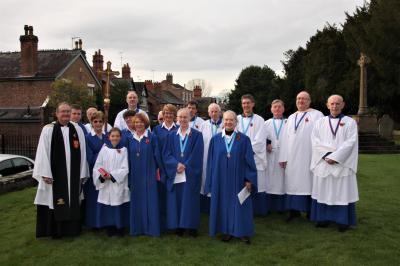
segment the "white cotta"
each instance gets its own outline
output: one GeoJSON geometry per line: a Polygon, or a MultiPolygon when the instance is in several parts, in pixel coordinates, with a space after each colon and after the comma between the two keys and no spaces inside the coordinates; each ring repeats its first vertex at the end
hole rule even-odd
{"type": "MultiPolygon", "coordinates": [[[[127,128],[127,125],[123,117],[123,114],[129,109],[122,109],[117,115],[115,119],[114,126],[115,127],[120,128],[118,129],[122,130],[127,128]]],[[[148,117],[147,113],[140,109],[138,109],[138,113],[143,113],[148,117]]]]}
{"type": "Polygon", "coordinates": [[[100,151],[93,169],[93,181],[94,185],[99,192],[98,197],[98,202],[106,205],[117,206],[130,201],[130,193],[128,185],[128,175],[129,171],[128,158],[128,153],[125,147],[118,149],[110,148],[104,145],[100,151]],[[105,182],[101,183],[100,179],[100,168],[102,168],[111,174],[117,182],[113,182],[110,180],[105,180],[105,182]]]}
{"type": "Polygon", "coordinates": [[[311,157],[312,152],[311,145],[311,135],[313,127],[316,121],[324,115],[320,111],[313,109],[308,109],[304,116],[304,112],[297,112],[289,116],[280,143],[280,147],[279,162],[287,162],[285,173],[285,193],[291,195],[311,195],[312,185],[312,173],[310,169],[311,157]],[[295,129],[295,122],[298,126],[296,131],[295,129]]]}
{"type": "Polygon", "coordinates": [[[190,127],[200,131],[201,127],[204,122],[204,118],[203,120],[202,118],[197,116],[194,121],[190,121],[189,125],[190,127]]]}
{"type": "Polygon", "coordinates": [[[282,195],[285,194],[284,179],[284,169],[280,167],[279,163],[280,143],[280,138],[285,134],[284,132],[286,127],[287,119],[275,119],[275,123],[278,131],[282,122],[282,127],[279,133],[279,137],[276,136],[275,129],[273,123],[273,119],[268,119],[264,124],[260,131],[259,131],[253,144],[253,149],[255,153],[255,157],[260,158],[265,168],[265,179],[260,183],[260,178],[258,178],[258,182],[259,192],[264,191],[270,194],[282,195]],[[271,140],[272,150],[270,153],[266,151],[267,139],[271,140]]]}
{"type": "MultiPolygon", "coordinates": [[[[244,134],[244,131],[246,131],[246,135],[249,137],[252,144],[253,152],[254,150],[254,144],[258,133],[264,125],[264,119],[260,116],[254,113],[252,117],[243,117],[242,115],[238,115],[237,118],[238,122],[237,123],[236,129],[240,132],[244,134]]],[[[257,184],[258,192],[266,192],[266,167],[263,161],[263,158],[260,158],[255,152],[254,157],[257,169],[257,184]]]]}
{"type": "Polygon", "coordinates": [[[331,119],[327,116],[317,121],[312,132],[312,159],[310,168],[314,175],[313,180],[312,198],[323,204],[332,205],[346,205],[350,203],[358,201],[358,190],[356,177],[358,161],[358,131],[356,122],[352,118],[345,116],[341,119],[339,125],[339,119],[331,119]],[[337,162],[336,164],[328,164],[322,157],[329,152],[332,152],[326,158],[331,159],[337,162]],[[335,138],[331,130],[338,128],[335,138]],[[331,125],[329,124],[330,119],[331,125]]]}
{"type": "MultiPolygon", "coordinates": [[[[33,204],[47,206],[51,209],[54,209],[53,200],[53,193],[52,184],[48,184],[44,182],[43,177],[53,178],[50,159],[51,149],[51,143],[54,125],[53,123],[43,127],[39,140],[35,159],[35,163],[32,176],[38,181],[37,193],[33,204]]],[[[77,132],[80,144],[81,160],[80,178],[84,179],[89,176],[88,167],[86,159],[86,145],[83,131],[78,124],[72,123],[74,125],[77,132]]],[[[70,197],[70,169],[71,165],[70,160],[69,128],[66,126],[60,128],[63,136],[65,151],[68,183],[69,199],[70,197]]]]}
{"type": "Polygon", "coordinates": [[[203,162],[203,167],[202,176],[201,189],[200,193],[204,195],[204,188],[206,176],[206,171],[208,155],[209,145],[214,131],[215,135],[221,132],[222,130],[222,123],[220,124],[218,128],[216,128],[216,126],[210,122],[210,119],[207,119],[201,126],[200,130],[202,134],[203,138],[204,147],[203,162]]]}

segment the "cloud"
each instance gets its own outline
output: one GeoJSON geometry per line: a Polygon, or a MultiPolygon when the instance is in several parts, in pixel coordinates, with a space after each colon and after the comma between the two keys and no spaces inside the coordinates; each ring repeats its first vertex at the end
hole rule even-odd
{"type": "Polygon", "coordinates": [[[356,7],[362,5],[363,0],[302,0],[273,0],[265,1],[259,0],[245,1],[239,0],[171,1],[123,1],[107,2],[90,0],[86,1],[33,1],[23,0],[15,1],[7,0],[0,3],[1,10],[18,10],[18,12],[3,12],[0,22],[1,32],[4,37],[0,41],[0,51],[19,50],[18,38],[23,32],[23,24],[34,25],[35,32],[39,37],[39,49],[71,48],[71,37],[78,36],[82,38],[89,62],[95,50],[102,49],[106,61],[111,60],[115,68],[119,68],[122,60],[134,66],[134,78],[151,79],[154,72],[155,79],[164,79],[166,72],[173,72],[175,80],[183,84],[192,78],[202,78],[208,80],[219,89],[233,88],[235,80],[242,68],[251,65],[268,65],[279,73],[282,69],[280,61],[284,59],[283,53],[290,49],[295,49],[306,42],[317,30],[322,28],[326,22],[339,24],[344,21],[346,11],[352,13],[356,7]]]}

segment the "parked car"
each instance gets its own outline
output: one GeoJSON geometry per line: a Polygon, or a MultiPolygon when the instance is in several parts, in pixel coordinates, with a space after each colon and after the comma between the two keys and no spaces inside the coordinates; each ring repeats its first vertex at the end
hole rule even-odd
{"type": "Polygon", "coordinates": [[[3,177],[12,175],[23,172],[29,171],[33,171],[34,164],[33,160],[24,156],[8,154],[0,154],[0,177],[3,177]]]}

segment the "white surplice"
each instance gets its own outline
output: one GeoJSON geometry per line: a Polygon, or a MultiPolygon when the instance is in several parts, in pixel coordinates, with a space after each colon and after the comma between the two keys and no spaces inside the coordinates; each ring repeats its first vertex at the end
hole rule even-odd
{"type": "MultiPolygon", "coordinates": [[[[123,117],[123,114],[130,109],[122,109],[117,115],[115,119],[114,126],[115,127],[120,128],[118,129],[122,130],[127,128],[127,125],[123,117]]],[[[141,109],[137,108],[136,112],[139,113],[143,113],[149,118],[146,112],[141,109]]]]}
{"type": "MultiPolygon", "coordinates": [[[[52,184],[48,184],[44,182],[43,177],[53,178],[50,159],[52,134],[53,134],[54,122],[43,127],[39,140],[38,146],[35,159],[35,163],[32,176],[38,181],[38,186],[34,204],[47,206],[51,209],[54,209],[53,200],[53,193],[52,184]]],[[[84,179],[89,176],[88,167],[86,159],[86,150],[85,137],[83,131],[78,124],[72,123],[75,127],[79,139],[81,156],[80,171],[80,178],[84,179]]],[[[70,197],[70,167],[71,169],[70,154],[69,129],[68,126],[63,126],[61,130],[63,136],[65,151],[68,183],[69,199],[70,197]]]]}
{"type": "Polygon", "coordinates": [[[189,125],[190,127],[200,131],[202,124],[206,121],[200,117],[196,116],[194,121],[190,121],[189,125]]]}
{"type": "Polygon", "coordinates": [[[339,119],[330,119],[331,127],[329,123],[329,115],[317,121],[312,132],[312,159],[310,168],[314,175],[313,179],[312,198],[323,204],[332,205],[347,205],[359,200],[356,176],[358,161],[358,129],[355,120],[347,116],[342,117],[339,125],[339,119]],[[327,163],[322,157],[329,152],[332,153],[325,157],[333,160],[339,163],[331,165],[327,163]],[[335,138],[332,132],[331,125],[333,130],[338,129],[335,138]]]}
{"type": "Polygon", "coordinates": [[[286,124],[286,128],[280,142],[280,147],[279,162],[287,162],[285,173],[285,193],[291,195],[311,195],[312,187],[312,173],[310,169],[311,157],[312,152],[311,145],[311,135],[313,127],[316,121],[324,116],[320,111],[313,109],[308,109],[302,120],[300,120],[304,113],[299,111],[289,116],[286,124]],[[297,130],[295,130],[295,121],[298,125],[297,130]],[[297,115],[297,121],[296,118],[296,113],[297,115]]]}
{"type": "Polygon", "coordinates": [[[129,171],[128,152],[125,147],[118,149],[110,148],[104,145],[100,151],[93,169],[93,181],[94,185],[99,192],[97,201],[102,204],[114,206],[118,206],[130,201],[130,193],[128,185],[128,175],[129,171]],[[112,180],[106,180],[102,183],[100,180],[100,168],[102,168],[112,175],[116,182],[112,182],[112,180]]]}
{"type": "Polygon", "coordinates": [[[282,195],[285,194],[284,179],[284,169],[280,167],[279,162],[280,144],[280,140],[285,133],[284,132],[286,127],[287,119],[275,119],[276,130],[279,131],[279,136],[276,134],[273,122],[273,119],[268,119],[264,124],[260,131],[259,131],[253,144],[253,149],[255,153],[255,157],[259,158],[264,166],[266,170],[265,172],[266,174],[264,183],[258,184],[258,192],[262,192],[264,191],[270,194],[282,195]],[[272,150],[270,153],[266,151],[267,139],[271,140],[272,150]],[[280,132],[279,129],[282,122],[282,126],[280,132]]]}
{"type": "MultiPolygon", "coordinates": [[[[256,114],[253,114],[252,117],[244,117],[241,115],[237,115],[237,125],[236,127],[238,131],[244,134],[249,137],[252,144],[253,151],[255,149],[254,144],[258,133],[262,128],[264,124],[264,119],[260,116],[256,114]]],[[[266,192],[266,167],[264,159],[261,157],[259,157],[259,154],[255,153],[254,157],[257,169],[257,184],[258,192],[266,192]]]]}
{"type": "Polygon", "coordinates": [[[214,132],[214,136],[222,131],[222,122],[219,124],[218,129],[215,124],[213,124],[211,119],[207,119],[201,126],[200,131],[202,133],[204,146],[203,161],[203,166],[202,177],[201,188],[200,192],[204,195],[204,187],[206,178],[207,170],[206,172],[207,164],[209,145],[214,132]]]}

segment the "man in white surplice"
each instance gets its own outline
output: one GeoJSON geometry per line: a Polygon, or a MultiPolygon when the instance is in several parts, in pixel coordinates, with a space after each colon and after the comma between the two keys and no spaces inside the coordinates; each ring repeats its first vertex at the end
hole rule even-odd
{"type": "MultiPolygon", "coordinates": [[[[237,116],[237,130],[242,133],[249,137],[252,144],[254,151],[254,144],[257,133],[260,131],[264,124],[264,119],[260,116],[254,113],[253,110],[255,106],[255,101],[254,97],[250,94],[246,94],[241,97],[241,104],[243,113],[237,116]]],[[[266,170],[262,160],[255,153],[254,157],[257,169],[257,177],[258,191],[254,194],[253,199],[253,209],[254,215],[267,215],[267,204],[265,192],[266,190],[265,186],[266,182],[265,172],[266,170]]]]}
{"type": "Polygon", "coordinates": [[[123,117],[123,115],[126,111],[131,110],[136,112],[137,113],[144,113],[148,117],[147,113],[141,109],[137,107],[139,99],[137,93],[134,91],[129,91],[126,96],[126,101],[128,105],[128,108],[126,109],[121,110],[117,115],[115,119],[114,126],[115,127],[119,128],[121,131],[127,128],[127,125],[123,117]]]}
{"type": "Polygon", "coordinates": [[[287,121],[283,116],[284,110],[284,101],[277,99],[271,103],[271,113],[273,114],[273,118],[267,120],[257,135],[253,147],[255,157],[262,161],[266,170],[265,171],[265,180],[257,180],[264,183],[259,183],[259,187],[258,191],[265,191],[266,193],[267,211],[276,211],[281,212],[285,210],[285,196],[284,175],[285,171],[279,166],[280,140],[284,134],[287,121]]]}
{"type": "Polygon", "coordinates": [[[206,172],[208,153],[209,145],[212,138],[213,137],[222,131],[221,109],[219,105],[215,103],[211,103],[208,107],[208,113],[210,118],[202,123],[200,129],[202,133],[204,146],[203,167],[201,188],[200,192],[200,196],[201,212],[205,213],[209,213],[210,205],[210,197],[204,194],[204,188],[206,176],[207,170],[206,172]]]}
{"type": "Polygon", "coordinates": [[[285,193],[286,191],[285,207],[289,212],[289,217],[285,220],[289,223],[293,218],[301,216],[301,212],[306,212],[308,218],[310,213],[311,204],[312,174],[310,170],[311,154],[311,134],[314,124],[319,118],[324,117],[320,111],[310,108],[311,98],[308,92],[302,91],[296,96],[296,104],[298,111],[289,116],[284,134],[280,142],[281,148],[279,158],[280,165],[285,169],[285,193]]]}
{"type": "Polygon", "coordinates": [[[81,181],[88,177],[88,172],[86,160],[86,147],[84,134],[81,128],[75,123],[70,123],[71,106],[66,103],[60,103],[56,110],[57,121],[47,125],[42,129],[38,145],[33,173],[33,177],[38,181],[38,186],[34,204],[37,205],[37,219],[36,236],[39,237],[51,236],[57,238],[64,236],[73,236],[80,233],[80,195],[81,181]]]}
{"type": "Polygon", "coordinates": [[[316,227],[327,227],[331,221],[338,224],[340,233],[346,231],[349,226],[356,225],[356,221],[355,202],[359,200],[356,176],[358,160],[358,133],[357,124],[353,118],[342,115],[342,110],[344,106],[344,102],[342,97],[338,95],[333,95],[328,98],[327,106],[330,111],[330,115],[322,118],[315,123],[312,133],[312,151],[311,170],[313,174],[312,202],[311,213],[311,220],[316,221],[316,227]]]}

